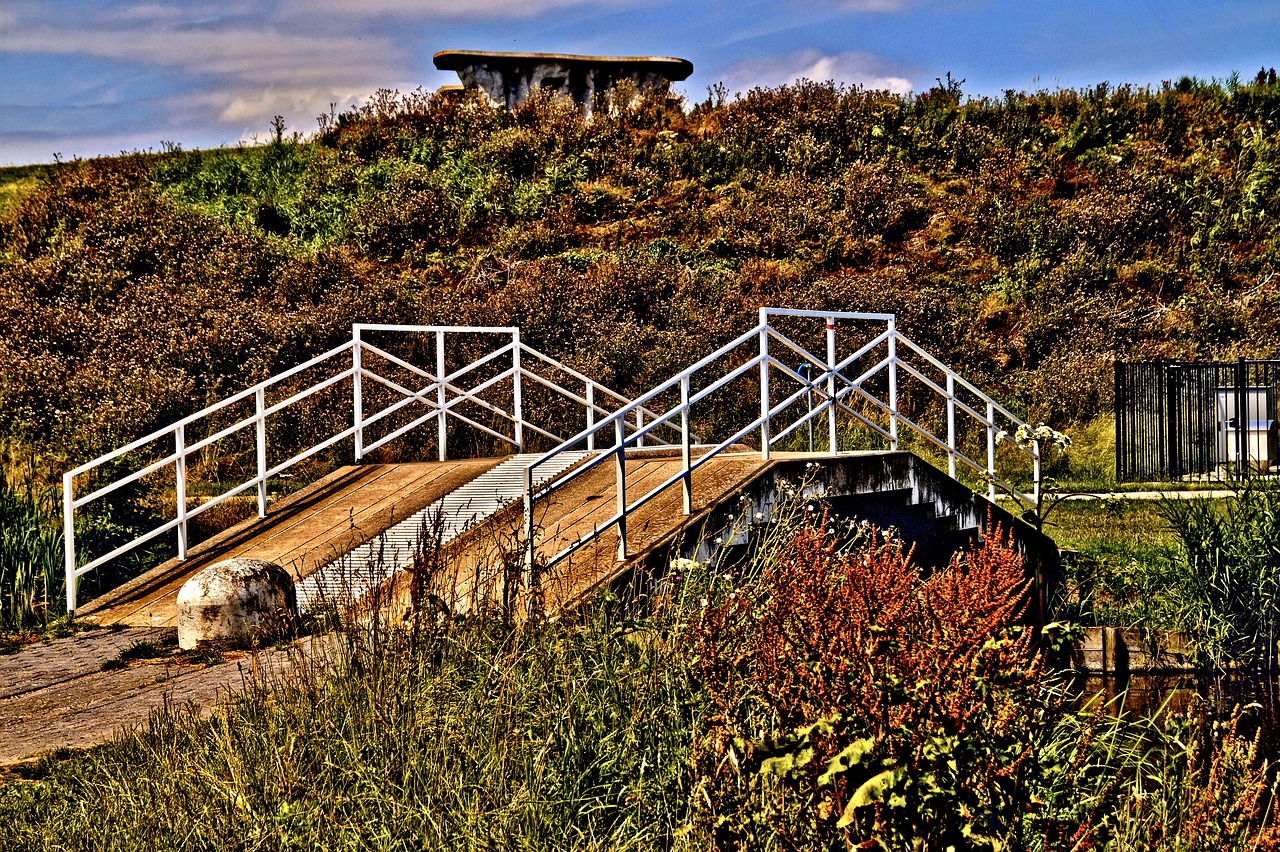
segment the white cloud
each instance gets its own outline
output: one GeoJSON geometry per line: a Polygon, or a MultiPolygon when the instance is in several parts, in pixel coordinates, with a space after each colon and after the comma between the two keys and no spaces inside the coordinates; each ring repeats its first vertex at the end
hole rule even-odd
{"type": "MultiPolygon", "coordinates": [[[[591,5],[623,5],[626,0],[610,0],[591,2],[587,0],[523,0],[516,2],[509,0],[359,0],[284,0],[278,8],[283,14],[324,15],[366,18],[379,15],[423,19],[441,19],[529,18],[553,9],[591,5]]],[[[870,0],[870,2],[884,2],[884,0],[870,0]]],[[[868,0],[854,0],[861,3],[868,0]]]]}
{"type": "MultiPolygon", "coordinates": [[[[183,127],[217,128],[237,139],[264,132],[271,115],[282,114],[290,127],[308,131],[315,128],[315,117],[335,104],[342,111],[381,87],[412,90],[422,83],[432,89],[443,75],[422,68],[423,52],[398,27],[370,26],[379,16],[423,23],[432,21],[529,17],[575,6],[631,4],[637,0],[356,0],[221,0],[215,3],[144,0],[97,6],[72,0],[66,9],[44,7],[61,0],[10,0],[0,12],[0,56],[62,56],[95,59],[139,69],[158,69],[173,95],[158,100],[168,119],[153,131],[163,136],[183,127]]],[[[127,89],[103,99],[99,91],[98,104],[125,110],[138,103],[127,89]]]]}
{"type": "Polygon", "coordinates": [[[334,71],[346,76],[374,61],[385,61],[398,55],[400,49],[390,40],[378,38],[315,36],[252,28],[184,29],[153,28],[109,31],[43,27],[16,33],[0,33],[0,52],[15,54],[71,54],[96,57],[137,64],[173,67],[199,73],[265,81],[328,78],[334,71]]]}
{"type": "Polygon", "coordinates": [[[833,81],[878,90],[886,90],[897,93],[907,93],[913,88],[910,80],[895,71],[885,60],[864,52],[847,52],[827,54],[815,49],[808,49],[777,57],[761,57],[742,61],[722,70],[717,76],[732,93],[745,92],[755,87],[769,87],[790,83],[802,78],[818,82],[833,81]]]}
{"type": "MultiPolygon", "coordinates": [[[[283,115],[289,128],[311,131],[318,114],[347,109],[380,88],[431,88],[456,79],[430,68],[428,45],[420,44],[421,33],[433,24],[485,31],[506,19],[517,19],[516,28],[526,27],[525,19],[541,15],[546,20],[571,23],[585,11],[638,4],[639,0],[301,0],[117,0],[108,4],[89,0],[0,0],[0,55],[17,67],[54,67],[61,57],[73,68],[58,87],[60,113],[31,114],[21,126],[22,137],[9,130],[0,135],[0,158],[33,144],[56,144],[72,151],[66,110],[92,106],[77,114],[84,138],[97,147],[129,139],[242,139],[265,134],[272,115],[283,115]],[[118,135],[127,127],[138,130],[138,137],[118,135]]],[[[36,85],[23,80],[20,95],[7,95],[19,103],[37,104],[36,85]]]]}
{"type": "Polygon", "coordinates": [[[168,112],[177,125],[219,124],[236,136],[264,131],[271,115],[283,114],[292,128],[314,130],[314,117],[336,103],[341,110],[390,81],[410,78],[410,55],[391,39],[377,36],[306,34],[278,28],[255,28],[236,23],[206,27],[151,23],[140,28],[108,27],[82,28],[30,27],[18,32],[0,30],[0,53],[86,56],[141,67],[158,67],[178,72],[185,81],[181,92],[168,100],[168,112]]]}

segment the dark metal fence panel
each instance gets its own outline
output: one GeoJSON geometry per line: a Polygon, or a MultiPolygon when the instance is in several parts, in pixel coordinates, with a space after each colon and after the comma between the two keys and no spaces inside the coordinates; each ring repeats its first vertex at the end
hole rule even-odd
{"type": "Polygon", "coordinates": [[[1234,362],[1117,362],[1115,373],[1116,457],[1118,481],[1168,480],[1197,476],[1219,477],[1241,471],[1264,471],[1280,465],[1280,442],[1277,438],[1277,389],[1280,385],[1280,361],[1241,360],[1234,362]]]}
{"type": "Polygon", "coordinates": [[[1131,363],[1117,362],[1115,368],[1116,453],[1117,479],[1123,481],[1141,481],[1157,477],[1159,472],[1167,469],[1167,443],[1164,436],[1163,393],[1160,389],[1161,383],[1159,365],[1147,363],[1131,363]]]}

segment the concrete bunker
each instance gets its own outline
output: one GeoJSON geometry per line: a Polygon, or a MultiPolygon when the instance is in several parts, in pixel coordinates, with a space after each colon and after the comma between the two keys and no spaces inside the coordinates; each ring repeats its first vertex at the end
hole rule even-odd
{"type": "Polygon", "coordinates": [[[465,90],[480,90],[494,106],[516,107],[537,90],[551,90],[570,97],[589,116],[601,98],[613,108],[613,97],[620,84],[627,83],[634,97],[666,90],[670,83],[687,79],[694,69],[691,62],[682,58],[655,56],[593,56],[570,54],[445,50],[433,55],[434,64],[438,69],[456,71],[465,90]]]}

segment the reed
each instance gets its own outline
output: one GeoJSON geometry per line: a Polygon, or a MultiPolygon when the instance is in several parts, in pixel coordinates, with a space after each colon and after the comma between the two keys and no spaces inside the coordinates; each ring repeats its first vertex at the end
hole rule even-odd
{"type": "Polygon", "coordinates": [[[39,485],[31,475],[15,485],[0,475],[0,630],[22,632],[46,629],[52,621],[65,613],[65,578],[62,534],[57,522],[57,495],[53,489],[39,485]]]}

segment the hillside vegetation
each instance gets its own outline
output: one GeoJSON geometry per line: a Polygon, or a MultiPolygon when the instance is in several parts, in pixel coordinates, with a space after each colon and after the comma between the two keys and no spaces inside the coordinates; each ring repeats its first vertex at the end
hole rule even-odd
{"type": "Polygon", "coordinates": [[[52,165],[13,199],[0,225],[0,428],[9,443],[80,460],[342,340],[353,321],[519,324],[529,342],[623,389],[642,390],[748,326],[758,305],[896,312],[906,333],[944,356],[1032,419],[1063,424],[1088,418],[1108,406],[1114,357],[1267,355],[1280,339],[1280,280],[1276,276],[1280,198],[1280,86],[1184,80],[1155,91],[1110,86],[967,101],[951,78],[920,96],[900,96],[808,82],[726,99],[720,91],[687,111],[664,99],[586,123],[568,103],[543,97],[510,114],[468,99],[380,92],[364,107],[339,116],[309,141],[209,151],[172,151],[52,165]]]}

